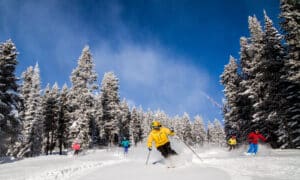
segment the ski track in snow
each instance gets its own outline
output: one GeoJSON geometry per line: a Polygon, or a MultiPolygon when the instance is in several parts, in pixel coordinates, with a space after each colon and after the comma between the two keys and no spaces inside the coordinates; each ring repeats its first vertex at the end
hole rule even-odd
{"type": "Polygon", "coordinates": [[[299,150],[274,150],[270,149],[266,146],[260,146],[260,149],[257,155],[246,155],[243,153],[247,151],[247,147],[243,147],[234,151],[229,152],[225,149],[210,149],[205,152],[200,152],[199,155],[204,157],[202,162],[197,159],[195,159],[192,161],[206,167],[214,167],[225,171],[230,174],[232,180],[253,180],[251,179],[260,180],[300,180],[300,154],[299,150]]]}
{"type": "Polygon", "coordinates": [[[122,162],[119,160],[108,160],[110,161],[96,162],[85,162],[78,166],[76,165],[75,167],[74,165],[66,168],[58,169],[49,171],[37,176],[33,177],[29,177],[28,180],[62,180],[72,178],[70,177],[75,176],[81,174],[85,174],[86,172],[84,171],[89,171],[96,168],[112,165],[117,164],[122,162]]]}
{"type": "Polygon", "coordinates": [[[4,164],[0,164],[0,180],[96,180],[116,180],[120,179],[127,180],[139,179],[148,180],[156,179],[191,180],[199,179],[216,180],[294,180],[300,179],[300,152],[296,150],[273,150],[261,145],[258,155],[254,156],[248,156],[244,155],[246,148],[240,148],[229,153],[226,148],[216,147],[211,148],[207,147],[198,149],[197,152],[202,160],[198,159],[189,149],[182,147],[175,147],[175,149],[180,155],[175,157],[171,162],[175,165],[175,168],[167,168],[169,162],[165,160],[153,166],[152,162],[162,159],[161,154],[154,149],[151,153],[148,165],[145,164],[147,155],[147,149],[142,145],[130,148],[129,155],[124,156],[121,148],[115,148],[111,150],[91,150],[78,156],[64,156],[54,155],[31,158],[4,164]]]}

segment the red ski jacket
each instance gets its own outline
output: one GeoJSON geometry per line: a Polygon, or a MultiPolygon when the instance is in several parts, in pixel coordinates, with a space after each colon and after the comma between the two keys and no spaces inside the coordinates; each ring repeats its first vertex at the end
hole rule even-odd
{"type": "Polygon", "coordinates": [[[75,143],[72,145],[72,149],[75,150],[80,150],[80,145],[81,144],[75,143]]]}
{"type": "Polygon", "coordinates": [[[265,142],[266,140],[266,138],[262,135],[260,133],[256,134],[255,132],[251,132],[248,136],[248,140],[250,143],[257,144],[259,139],[260,139],[265,142]]]}

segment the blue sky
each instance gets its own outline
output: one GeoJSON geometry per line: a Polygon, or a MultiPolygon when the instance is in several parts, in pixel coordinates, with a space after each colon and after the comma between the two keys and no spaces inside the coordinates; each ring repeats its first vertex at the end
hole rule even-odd
{"type": "Polygon", "coordinates": [[[185,112],[189,113],[191,118],[197,114],[203,116],[205,120],[222,119],[221,111],[214,103],[222,104],[223,88],[219,82],[219,77],[229,60],[229,54],[238,58],[239,46],[239,37],[249,35],[247,20],[249,15],[255,15],[263,22],[263,10],[265,9],[278,28],[279,0],[212,0],[208,1],[168,0],[132,0],[128,1],[70,0],[33,1],[29,0],[0,0],[0,42],[11,38],[16,45],[19,53],[17,72],[18,77],[29,65],[35,65],[38,61],[41,71],[41,78],[43,88],[48,83],[52,84],[56,82],[61,86],[65,83],[70,84],[69,76],[75,67],[84,45],[89,45],[93,55],[99,77],[97,81],[100,85],[104,72],[114,71],[120,81],[120,96],[127,99],[131,105],[141,106],[145,109],[161,109],[170,115],[181,115],[185,112]]]}

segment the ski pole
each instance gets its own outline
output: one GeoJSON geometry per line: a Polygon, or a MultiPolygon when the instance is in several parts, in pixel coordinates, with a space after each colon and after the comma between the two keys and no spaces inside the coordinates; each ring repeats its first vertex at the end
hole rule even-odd
{"type": "Polygon", "coordinates": [[[149,159],[151,151],[149,151],[147,156],[146,165],[148,164],[149,159]]]}
{"type": "Polygon", "coordinates": [[[194,154],[195,154],[197,158],[201,160],[203,163],[203,160],[191,147],[185,142],[178,137],[176,135],[177,139],[178,139],[185,144],[185,146],[189,148],[192,152],[194,154]]]}

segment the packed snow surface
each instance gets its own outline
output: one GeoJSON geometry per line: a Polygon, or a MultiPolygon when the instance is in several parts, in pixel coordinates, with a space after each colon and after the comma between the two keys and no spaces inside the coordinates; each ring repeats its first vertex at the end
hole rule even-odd
{"type": "Polygon", "coordinates": [[[182,144],[173,141],[173,147],[180,155],[171,159],[171,161],[162,161],[154,165],[152,163],[163,158],[156,150],[151,151],[149,160],[146,166],[146,162],[148,151],[144,144],[139,145],[131,148],[128,155],[124,156],[122,149],[117,147],[110,149],[94,150],[90,150],[77,156],[71,154],[62,156],[56,155],[43,156],[16,161],[3,161],[0,165],[0,179],[3,180],[85,180],[97,180],[101,179],[106,180],[132,180],[137,179],[148,180],[152,179],[187,180],[205,179],[206,180],[289,180],[300,180],[300,150],[274,150],[264,146],[260,145],[259,153],[255,156],[249,156],[244,154],[248,147],[242,147],[236,150],[229,152],[225,147],[202,147],[195,149],[201,159],[194,155],[191,151],[182,144]],[[175,168],[168,168],[171,163],[175,168]]]}

